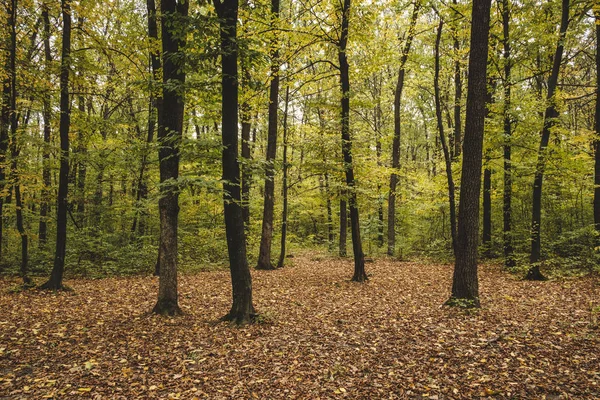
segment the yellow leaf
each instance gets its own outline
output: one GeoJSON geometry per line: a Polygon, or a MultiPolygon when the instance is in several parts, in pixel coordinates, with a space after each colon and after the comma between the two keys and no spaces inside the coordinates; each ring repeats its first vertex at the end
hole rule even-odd
{"type": "Polygon", "coordinates": [[[82,392],[91,392],[92,388],[90,387],[82,387],[77,389],[79,390],[77,391],[82,392]]]}

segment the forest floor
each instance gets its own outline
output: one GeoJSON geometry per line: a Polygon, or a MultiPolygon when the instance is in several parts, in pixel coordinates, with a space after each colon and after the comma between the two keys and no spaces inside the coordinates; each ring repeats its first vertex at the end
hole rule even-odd
{"type": "Polygon", "coordinates": [[[230,305],[230,284],[228,271],[209,272],[180,276],[180,304],[186,315],[175,318],[160,317],[149,314],[157,295],[157,278],[137,277],[67,281],[73,292],[51,293],[34,291],[14,292],[15,280],[0,280],[0,399],[51,398],[134,399],[138,398],[283,399],[474,398],[478,397],[554,399],[563,398],[600,399],[600,330],[594,310],[600,303],[600,278],[592,277],[541,282],[523,282],[493,266],[482,266],[480,274],[481,309],[471,311],[441,306],[448,297],[452,273],[452,266],[379,260],[366,265],[370,280],[365,284],[351,283],[352,261],[310,255],[289,259],[290,266],[277,271],[253,271],[256,309],[263,314],[259,323],[239,328],[219,321],[230,305]]]}

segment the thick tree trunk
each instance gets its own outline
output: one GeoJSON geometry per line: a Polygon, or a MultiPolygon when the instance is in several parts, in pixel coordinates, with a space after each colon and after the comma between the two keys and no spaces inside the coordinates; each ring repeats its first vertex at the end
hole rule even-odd
{"type": "Polygon", "coordinates": [[[348,195],[350,213],[351,231],[354,260],[354,274],[351,281],[362,282],[368,280],[365,270],[360,231],[359,213],[353,165],[352,148],[352,140],[350,134],[350,98],[349,65],[347,60],[346,51],[348,37],[350,10],[350,0],[344,0],[342,12],[342,23],[338,56],[340,67],[340,82],[342,95],[341,102],[341,116],[342,150],[348,195]]]}
{"type": "Polygon", "coordinates": [[[512,135],[511,104],[511,72],[512,66],[510,40],[510,11],[509,0],[502,0],[503,47],[504,75],[504,94],[503,117],[504,139],[503,149],[504,157],[504,178],[503,201],[503,240],[504,262],[505,267],[510,268],[514,267],[516,263],[514,256],[512,226],[512,169],[511,158],[512,146],[511,139],[512,135]]]}
{"type": "Polygon", "coordinates": [[[160,182],[159,215],[160,219],[159,284],[158,300],[153,310],[154,313],[166,315],[177,315],[182,313],[178,303],[177,273],[178,241],[179,188],[178,186],[180,147],[183,129],[185,72],[181,60],[180,54],[185,45],[185,27],[189,4],[188,0],[181,3],[177,0],[161,0],[161,7],[162,48],[163,60],[162,115],[158,129],[160,174],[160,182]]]}
{"type": "Polygon", "coordinates": [[[57,234],[55,255],[53,268],[49,280],[40,287],[43,289],[58,290],[63,288],[62,283],[65,263],[67,232],[68,183],[69,179],[69,141],[70,119],[69,78],[71,59],[70,55],[71,51],[71,9],[69,0],[62,0],[61,5],[63,21],[60,79],[60,121],[59,125],[60,145],[60,160],[59,181],[57,205],[57,234]]]}
{"type": "Polygon", "coordinates": [[[241,203],[240,178],[240,171],[238,161],[238,79],[237,60],[238,56],[237,39],[238,0],[213,0],[220,20],[221,55],[222,69],[222,134],[223,148],[222,152],[224,199],[224,212],[232,285],[233,303],[230,312],[223,318],[238,324],[250,322],[255,318],[255,312],[252,300],[252,281],[247,259],[245,234],[241,203]]]}
{"type": "MultiPolygon", "coordinates": [[[[289,95],[290,90],[288,85],[286,89],[283,120],[283,164],[282,195],[283,208],[282,213],[281,243],[279,261],[278,259],[277,268],[281,268],[285,265],[286,251],[288,208],[288,163],[287,159],[288,143],[288,117],[289,95]]],[[[330,207],[328,211],[330,214],[330,207]]]]}
{"type": "Polygon", "coordinates": [[[466,300],[470,306],[479,306],[479,298],[477,268],[477,263],[479,220],[479,205],[481,190],[481,180],[482,158],[487,87],[486,83],[488,46],[489,40],[490,14],[491,0],[474,0],[472,8],[472,15],[469,66],[466,111],[466,122],[463,149],[463,158],[461,188],[461,197],[459,206],[456,257],[453,279],[451,300],[466,300]]]}
{"type": "Polygon", "coordinates": [[[443,27],[443,20],[440,19],[437,31],[435,50],[434,86],[434,92],[437,124],[440,141],[444,156],[447,180],[448,188],[449,214],[450,218],[450,227],[453,251],[456,255],[456,239],[457,235],[456,230],[457,225],[456,220],[455,187],[452,170],[452,161],[448,144],[444,132],[439,85],[440,61],[440,44],[443,27]]]}
{"type": "Polygon", "coordinates": [[[387,231],[388,235],[388,245],[387,254],[394,257],[396,244],[395,235],[396,191],[399,178],[398,173],[400,166],[401,117],[401,104],[404,85],[405,73],[405,67],[415,34],[415,28],[420,8],[420,0],[416,0],[414,6],[410,24],[400,61],[397,83],[394,94],[394,133],[392,147],[392,167],[393,171],[390,178],[390,189],[388,197],[388,227],[387,231]]]}
{"type": "MultiPolygon", "coordinates": [[[[277,39],[273,39],[271,44],[272,48],[271,61],[271,77],[269,101],[267,146],[265,170],[264,206],[263,210],[262,231],[259,254],[256,269],[271,270],[276,268],[271,261],[271,250],[273,231],[274,197],[274,188],[275,170],[274,165],[276,157],[277,143],[278,114],[279,92],[279,71],[280,65],[277,39]]],[[[279,10],[280,7],[279,0],[271,0],[271,25],[274,30],[278,26],[279,10]]]]}
{"type": "Polygon", "coordinates": [[[564,48],[564,41],[569,21],[569,0],[562,0],[562,12],[560,28],[560,32],[554,57],[552,70],[548,80],[547,86],[548,90],[546,99],[547,103],[547,107],[544,114],[543,125],[533,186],[533,201],[532,210],[530,268],[525,279],[532,280],[543,280],[546,278],[541,274],[539,265],[541,253],[541,211],[542,187],[547,155],[547,148],[551,132],[556,123],[559,114],[556,108],[556,100],[554,96],[557,85],[564,48]]]}

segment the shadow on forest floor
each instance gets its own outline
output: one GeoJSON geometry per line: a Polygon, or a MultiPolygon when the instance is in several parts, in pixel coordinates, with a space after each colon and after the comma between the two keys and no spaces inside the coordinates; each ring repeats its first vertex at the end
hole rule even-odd
{"type": "Polygon", "coordinates": [[[261,314],[260,323],[240,328],[215,322],[229,310],[231,289],[228,272],[222,270],[180,277],[180,305],[186,315],[174,319],[149,315],[155,302],[157,289],[156,277],[135,277],[68,281],[73,293],[11,292],[14,281],[0,281],[0,398],[61,398],[76,397],[128,399],[139,398],[205,398],[216,399],[265,398],[423,398],[438,399],[489,396],[523,398],[600,398],[600,344],[597,309],[600,302],[600,282],[597,277],[541,282],[520,281],[496,267],[483,267],[480,273],[481,310],[468,311],[441,306],[450,294],[451,266],[378,260],[366,266],[371,279],[365,285],[348,282],[352,274],[352,260],[295,258],[292,267],[274,271],[253,271],[255,307],[261,314]]]}

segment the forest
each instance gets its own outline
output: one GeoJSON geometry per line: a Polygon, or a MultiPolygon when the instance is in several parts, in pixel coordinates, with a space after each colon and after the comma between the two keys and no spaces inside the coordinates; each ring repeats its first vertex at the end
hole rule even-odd
{"type": "Polygon", "coordinates": [[[594,0],[211,0],[1,0],[0,19],[0,398],[432,398],[600,398],[600,4],[594,0]]]}

